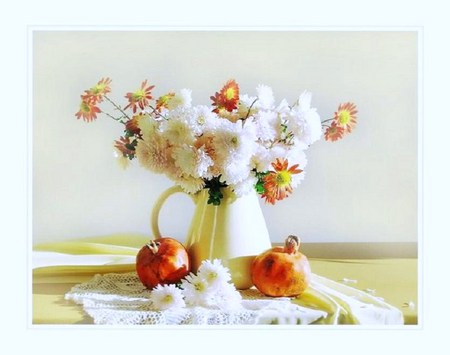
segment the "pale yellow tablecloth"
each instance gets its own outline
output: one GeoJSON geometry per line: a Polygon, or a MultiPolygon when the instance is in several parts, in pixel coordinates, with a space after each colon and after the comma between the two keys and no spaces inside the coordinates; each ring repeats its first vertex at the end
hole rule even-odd
{"type": "MultiPolygon", "coordinates": [[[[64,295],[75,285],[90,280],[96,273],[123,272],[133,271],[135,256],[138,249],[148,241],[148,236],[126,234],[36,245],[33,249],[33,324],[92,324],[92,320],[83,310],[81,306],[64,299],[64,295]]],[[[374,259],[362,260],[310,259],[311,266],[317,286],[332,283],[331,287],[335,289],[339,287],[333,281],[367,292],[369,303],[375,302],[372,296],[381,297],[388,304],[402,311],[405,324],[418,324],[417,267],[417,259],[374,259]]],[[[331,315],[322,323],[329,324],[338,307],[335,301],[331,301],[314,286],[294,302],[300,305],[315,307],[326,311],[331,315]]],[[[339,314],[335,314],[340,324],[351,324],[356,322],[346,304],[341,305],[339,314]]]]}

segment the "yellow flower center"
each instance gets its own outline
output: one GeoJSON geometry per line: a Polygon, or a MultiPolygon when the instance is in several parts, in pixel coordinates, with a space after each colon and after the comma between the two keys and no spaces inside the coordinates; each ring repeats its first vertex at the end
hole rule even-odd
{"type": "Polygon", "coordinates": [[[145,95],[145,94],[144,90],[140,89],[133,93],[133,100],[138,101],[142,99],[145,95]]]}
{"type": "Polygon", "coordinates": [[[291,182],[291,174],[289,171],[285,170],[277,172],[276,178],[276,182],[279,187],[284,187],[290,184],[291,182]]]}
{"type": "Polygon", "coordinates": [[[196,291],[203,292],[206,288],[204,283],[200,282],[196,283],[195,282],[194,286],[196,290],[196,291]]]}
{"type": "Polygon", "coordinates": [[[203,116],[199,116],[197,119],[198,124],[200,125],[204,125],[206,122],[206,118],[203,116]]]}
{"type": "Polygon", "coordinates": [[[166,303],[170,303],[174,300],[173,299],[172,295],[168,294],[163,298],[163,302],[166,303]]]}
{"type": "Polygon", "coordinates": [[[95,95],[102,93],[103,93],[104,89],[105,91],[106,85],[103,83],[99,84],[98,84],[94,86],[91,90],[95,95]]]}
{"type": "Polygon", "coordinates": [[[235,95],[235,91],[234,88],[228,88],[225,93],[226,99],[229,100],[233,99],[235,95]]]}
{"type": "Polygon", "coordinates": [[[80,110],[83,112],[88,113],[90,112],[90,107],[87,103],[83,101],[80,106],[80,110]]]}
{"type": "Polygon", "coordinates": [[[350,112],[346,110],[344,110],[339,113],[339,123],[342,125],[344,125],[350,122],[351,116],[350,112]]]}

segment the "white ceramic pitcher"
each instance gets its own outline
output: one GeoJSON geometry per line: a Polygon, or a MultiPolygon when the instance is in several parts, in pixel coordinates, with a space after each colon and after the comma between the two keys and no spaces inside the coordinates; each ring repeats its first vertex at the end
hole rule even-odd
{"type": "MultiPolygon", "coordinates": [[[[239,198],[228,187],[222,190],[224,196],[219,207],[207,203],[208,197],[208,191],[204,189],[194,195],[189,195],[193,200],[196,207],[187,236],[184,244],[190,255],[194,273],[203,260],[220,259],[224,265],[230,269],[232,280],[237,289],[246,289],[252,287],[251,274],[251,265],[255,256],[272,247],[268,231],[260,205],[257,193],[253,192],[239,198]]],[[[151,219],[152,230],[155,238],[161,237],[158,221],[161,208],[168,197],[175,193],[184,192],[180,187],[175,186],[166,190],[160,195],[153,208],[151,219]]]]}

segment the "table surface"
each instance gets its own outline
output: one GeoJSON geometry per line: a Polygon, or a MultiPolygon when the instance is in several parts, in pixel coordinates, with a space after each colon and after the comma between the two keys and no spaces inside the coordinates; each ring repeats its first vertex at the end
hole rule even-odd
{"type": "MultiPolygon", "coordinates": [[[[417,259],[403,259],[309,259],[313,273],[370,293],[382,298],[388,303],[402,311],[404,317],[405,325],[413,325],[418,324],[418,266],[417,259]]],[[[82,307],[69,300],[65,300],[64,295],[75,285],[89,280],[99,270],[88,266],[84,268],[79,268],[75,271],[63,268],[47,270],[43,268],[33,270],[32,291],[32,324],[93,324],[92,319],[83,311],[82,307]]],[[[103,266],[100,272],[126,272],[134,270],[134,265],[119,265],[103,266]]]]}

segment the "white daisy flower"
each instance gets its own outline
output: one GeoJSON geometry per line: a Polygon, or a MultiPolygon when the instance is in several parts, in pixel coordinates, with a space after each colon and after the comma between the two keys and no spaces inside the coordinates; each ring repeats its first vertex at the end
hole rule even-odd
{"type": "Polygon", "coordinates": [[[272,89],[268,86],[264,85],[260,85],[256,88],[258,100],[256,103],[257,107],[264,109],[269,109],[273,107],[275,101],[272,89]]]}
{"type": "Polygon", "coordinates": [[[198,277],[202,278],[207,281],[208,287],[214,289],[218,289],[224,284],[231,280],[231,276],[228,268],[222,265],[221,261],[219,259],[215,259],[212,261],[208,260],[204,260],[201,264],[198,270],[197,275],[198,277]]]}
{"type": "Polygon", "coordinates": [[[207,307],[213,303],[213,292],[208,286],[207,280],[192,273],[188,274],[181,282],[181,288],[187,304],[193,306],[202,306],[207,307]]]}
{"type": "Polygon", "coordinates": [[[151,291],[150,298],[153,308],[157,310],[162,310],[178,308],[182,308],[186,305],[184,300],[182,291],[174,285],[170,284],[171,285],[158,285],[151,291]]]}
{"type": "Polygon", "coordinates": [[[234,285],[230,283],[226,283],[221,285],[221,287],[217,289],[214,295],[214,305],[221,310],[225,311],[230,310],[234,310],[242,307],[242,297],[240,293],[236,289],[234,285]]]}

